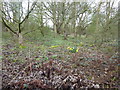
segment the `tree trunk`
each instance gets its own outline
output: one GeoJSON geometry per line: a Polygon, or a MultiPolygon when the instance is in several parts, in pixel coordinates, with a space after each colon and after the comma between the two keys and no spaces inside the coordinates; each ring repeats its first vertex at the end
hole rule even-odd
{"type": "Polygon", "coordinates": [[[22,46],[23,42],[23,37],[22,33],[19,33],[19,39],[18,37],[19,42],[18,40],[19,44],[21,44],[22,46]]]}
{"type": "Polygon", "coordinates": [[[54,27],[53,25],[54,29],[54,32],[57,33],[57,29],[55,21],[54,23],[54,27]]]}

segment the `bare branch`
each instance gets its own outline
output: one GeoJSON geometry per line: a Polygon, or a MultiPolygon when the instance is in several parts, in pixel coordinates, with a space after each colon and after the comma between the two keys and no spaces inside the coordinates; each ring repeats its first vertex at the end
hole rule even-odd
{"type": "Polygon", "coordinates": [[[30,13],[31,13],[35,6],[37,2],[38,1],[35,1],[32,6],[32,7],[29,11],[25,17],[19,24],[21,24],[28,18],[30,13]]]}
{"type": "MultiPolygon", "coordinates": [[[[49,8],[43,3],[44,7],[52,14],[53,14],[49,8]]],[[[48,4],[50,5],[49,2],[48,4]]]]}
{"type": "Polygon", "coordinates": [[[6,25],[8,24],[4,21],[3,16],[2,18],[3,24],[12,32],[16,35],[18,36],[17,32],[13,31],[9,26],[10,25],[6,25]]]}

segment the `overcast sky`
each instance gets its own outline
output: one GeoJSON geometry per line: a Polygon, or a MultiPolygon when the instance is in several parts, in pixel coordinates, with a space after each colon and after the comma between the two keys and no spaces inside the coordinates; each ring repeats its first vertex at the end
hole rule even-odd
{"type": "MultiPolygon", "coordinates": [[[[118,4],[119,0],[65,0],[68,2],[74,1],[77,2],[85,2],[83,1],[88,2],[96,2],[96,3],[101,1],[104,2],[111,1],[115,1],[115,2],[114,6],[117,7],[118,7],[118,4]]],[[[36,0],[1,0],[4,1],[10,1],[15,2],[20,1],[27,2],[29,1],[32,2],[36,0]]],[[[39,0],[37,1],[44,2],[50,2],[54,1],[59,2],[66,1],[64,0],[39,0]]],[[[26,7],[26,4],[25,5],[26,7]]]]}

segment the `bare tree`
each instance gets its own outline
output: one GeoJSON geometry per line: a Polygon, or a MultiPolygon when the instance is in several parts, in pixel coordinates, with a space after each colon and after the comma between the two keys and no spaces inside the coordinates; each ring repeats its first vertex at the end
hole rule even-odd
{"type": "Polygon", "coordinates": [[[22,33],[22,27],[23,29],[22,25],[24,21],[25,22],[28,18],[30,14],[33,10],[36,4],[36,1],[32,3],[31,8],[30,7],[30,3],[28,0],[27,12],[25,16],[25,13],[23,13],[22,2],[3,2],[3,6],[2,10],[1,10],[3,15],[2,16],[2,21],[3,23],[8,29],[9,30],[15,35],[18,37],[18,40],[21,45],[23,41],[23,37],[21,31],[22,33]]]}

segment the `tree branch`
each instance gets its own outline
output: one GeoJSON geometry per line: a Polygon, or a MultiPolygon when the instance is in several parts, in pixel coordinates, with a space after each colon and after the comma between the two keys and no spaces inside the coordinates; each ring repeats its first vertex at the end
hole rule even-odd
{"type": "Polygon", "coordinates": [[[4,20],[2,16],[2,21],[5,26],[12,32],[16,35],[18,36],[17,32],[13,31],[7,24],[4,20]]]}
{"type": "MultiPolygon", "coordinates": [[[[52,12],[51,11],[43,2],[44,7],[52,14],[54,13],[52,12]]],[[[48,2],[49,6],[51,5],[49,4],[48,2]]]]}
{"type": "Polygon", "coordinates": [[[31,13],[35,6],[37,2],[38,1],[35,1],[32,6],[32,7],[25,17],[19,24],[21,24],[28,18],[30,13],[31,13]]]}

